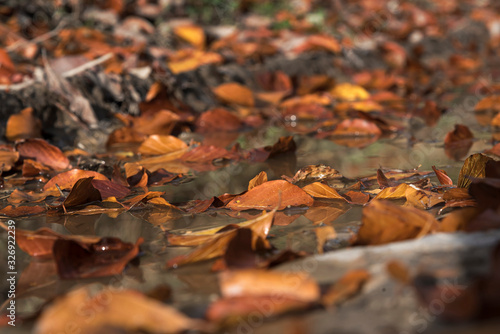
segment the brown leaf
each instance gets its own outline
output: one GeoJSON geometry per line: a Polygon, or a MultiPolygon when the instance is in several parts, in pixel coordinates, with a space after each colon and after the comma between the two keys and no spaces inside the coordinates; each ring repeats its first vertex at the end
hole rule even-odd
{"type": "Polygon", "coordinates": [[[370,95],[364,88],[360,86],[347,83],[342,83],[337,85],[331,90],[331,94],[336,98],[340,100],[349,101],[357,101],[369,99],[370,95]]]}
{"type": "Polygon", "coordinates": [[[160,135],[151,135],[142,143],[138,150],[139,153],[149,155],[160,155],[167,154],[179,151],[185,151],[188,146],[181,140],[176,137],[172,136],[160,135]]]}
{"type": "Polygon", "coordinates": [[[73,187],[67,197],[63,202],[63,206],[67,208],[102,200],[100,192],[92,185],[93,177],[89,177],[87,178],[83,178],[78,180],[73,187]]]}
{"type": "Polygon", "coordinates": [[[313,198],[308,195],[305,191],[294,185],[284,180],[275,180],[273,181],[269,181],[254,188],[242,195],[235,197],[232,201],[228,203],[226,207],[237,211],[250,209],[269,210],[275,208],[281,210],[291,206],[302,206],[300,205],[311,206],[313,203],[313,198]]]}
{"type": "Polygon", "coordinates": [[[335,229],[331,226],[322,226],[324,227],[315,228],[314,230],[316,235],[317,243],[317,250],[318,254],[322,254],[324,251],[324,245],[328,240],[335,239],[337,235],[336,234],[335,229]]]}
{"type": "Polygon", "coordinates": [[[229,160],[234,159],[238,159],[238,155],[223,148],[218,147],[214,146],[209,146],[201,145],[192,149],[181,156],[179,160],[186,162],[191,163],[212,164],[213,160],[220,159],[227,159],[229,160]]]}
{"type": "Polygon", "coordinates": [[[263,171],[261,172],[249,181],[248,190],[250,190],[255,187],[260,185],[268,181],[268,177],[266,172],[263,171]]]}
{"type": "Polygon", "coordinates": [[[405,205],[410,205],[417,208],[424,209],[429,209],[436,205],[444,202],[442,195],[438,193],[417,188],[411,184],[407,189],[405,194],[407,201],[405,205]]]}
{"type": "Polygon", "coordinates": [[[0,215],[6,216],[9,217],[20,217],[25,216],[36,215],[45,212],[45,208],[40,206],[19,206],[15,207],[11,205],[8,205],[0,210],[0,215]]]}
{"type": "Polygon", "coordinates": [[[15,152],[9,151],[0,150],[0,174],[4,171],[9,171],[15,164],[18,161],[19,157],[19,152],[15,152]]]}
{"type": "Polygon", "coordinates": [[[333,136],[362,136],[377,137],[381,135],[382,133],[379,127],[375,123],[359,118],[355,118],[353,119],[347,119],[338,124],[334,131],[332,133],[333,136]]]}
{"type": "Polygon", "coordinates": [[[57,191],[56,183],[61,190],[73,188],[73,187],[77,181],[83,178],[94,177],[94,180],[102,180],[107,181],[108,179],[103,175],[97,172],[77,169],[74,169],[58,174],[48,181],[43,188],[44,192],[57,191]]]}
{"type": "Polygon", "coordinates": [[[352,270],[348,272],[344,275],[332,286],[330,288],[322,298],[322,304],[326,306],[330,306],[339,304],[359,293],[365,283],[369,280],[370,276],[369,272],[363,269],[357,270],[352,270]]]}
{"type": "Polygon", "coordinates": [[[194,25],[180,25],[173,29],[174,34],[180,38],[186,41],[198,49],[203,49],[205,46],[205,34],[203,30],[200,26],[194,25]]]}
{"type": "Polygon", "coordinates": [[[436,220],[432,214],[416,208],[410,207],[402,207],[387,201],[374,200],[370,204],[363,208],[362,225],[358,233],[355,245],[377,245],[397,241],[411,239],[425,235],[433,231],[437,230],[438,224],[436,220]]]}
{"type": "Polygon", "coordinates": [[[474,137],[472,133],[467,126],[458,124],[456,124],[454,130],[447,134],[444,140],[445,148],[445,152],[449,157],[453,159],[458,160],[462,159],[467,154],[469,150],[472,145],[472,141],[474,137]]]}
{"type": "Polygon", "coordinates": [[[237,131],[242,127],[242,123],[238,117],[234,114],[227,110],[223,108],[216,108],[204,112],[198,119],[196,123],[197,128],[198,132],[205,133],[222,131],[229,132],[237,131]]]}
{"type": "Polygon", "coordinates": [[[66,157],[60,149],[48,143],[42,139],[27,139],[16,143],[16,149],[20,155],[23,159],[30,158],[35,160],[45,165],[50,167],[55,170],[62,170],[70,167],[68,158],[66,157]]]}
{"type": "Polygon", "coordinates": [[[235,230],[235,234],[231,241],[229,242],[223,257],[226,268],[236,269],[253,268],[258,265],[258,257],[255,251],[256,249],[252,244],[254,239],[252,230],[248,228],[239,228],[235,230]]]}
{"type": "Polygon", "coordinates": [[[369,202],[370,198],[371,197],[367,194],[363,193],[359,191],[353,191],[351,190],[343,194],[343,195],[347,200],[349,203],[363,205],[369,202]]]}
{"type": "Polygon", "coordinates": [[[325,184],[319,182],[315,182],[313,183],[308,185],[302,188],[306,193],[315,198],[338,199],[345,201],[347,201],[345,197],[341,196],[334,188],[332,188],[325,184]]]}
{"type": "Polygon", "coordinates": [[[406,196],[406,192],[409,187],[409,185],[405,183],[402,183],[397,186],[393,187],[389,187],[384,189],[378,193],[374,200],[389,199],[398,199],[405,198],[406,196]]]}
{"type": "Polygon", "coordinates": [[[453,185],[453,181],[451,179],[446,173],[445,171],[438,169],[434,166],[432,166],[432,168],[434,171],[441,185],[448,185],[452,186],[453,185]]]}
{"type": "MultiPolygon", "coordinates": [[[[176,244],[182,244],[187,245],[188,241],[191,245],[203,242],[200,246],[187,255],[182,255],[172,259],[167,262],[167,268],[175,268],[180,265],[207,260],[224,255],[228,245],[237,233],[235,228],[230,230],[206,237],[206,235],[195,234],[187,235],[182,238],[177,237],[176,244]]],[[[274,210],[268,213],[265,213],[255,219],[239,224],[239,227],[247,227],[253,231],[252,245],[255,249],[257,243],[260,240],[265,240],[269,232],[276,211],[274,210]]],[[[174,239],[169,236],[169,241],[172,245],[174,239]]],[[[214,233],[219,230],[212,231],[214,233]]]]}
{"type": "Polygon", "coordinates": [[[166,304],[147,297],[137,291],[107,288],[94,295],[88,285],[72,291],[56,300],[50,305],[44,309],[42,314],[35,324],[35,332],[39,334],[63,333],[69,328],[78,328],[83,333],[100,333],[109,332],[111,328],[120,328],[129,332],[168,333],[178,333],[190,330],[197,330],[206,329],[210,327],[202,321],[189,318],[166,304]]]}
{"type": "Polygon", "coordinates": [[[131,193],[130,189],[124,186],[108,180],[100,180],[92,179],[92,186],[99,191],[102,199],[105,199],[109,197],[114,197],[118,199],[125,197],[131,193]]]}
{"type": "Polygon", "coordinates": [[[254,100],[253,93],[250,89],[235,82],[228,83],[222,84],[213,89],[215,96],[224,103],[231,104],[235,104],[243,106],[252,107],[254,106],[254,100]]]}
{"type": "Polygon", "coordinates": [[[136,257],[139,251],[139,247],[143,241],[142,237],[138,239],[135,245],[123,242],[119,238],[103,238],[94,243],[84,243],[72,240],[64,239],[57,239],[54,244],[53,249],[53,253],[57,266],[58,275],[62,279],[72,279],[98,277],[117,275],[121,273],[130,260],[136,257]]]}
{"type": "Polygon", "coordinates": [[[458,180],[457,185],[460,188],[469,188],[471,183],[471,177],[476,178],[480,178],[485,177],[485,169],[486,163],[493,159],[481,153],[477,153],[470,156],[466,159],[460,171],[458,180]]]}
{"type": "Polygon", "coordinates": [[[37,138],[41,137],[41,121],[33,115],[33,108],[29,107],[22,110],[17,114],[14,114],[10,116],[7,122],[5,135],[8,140],[13,142],[17,140],[31,138],[37,138]]]}
{"type": "Polygon", "coordinates": [[[390,276],[394,279],[398,281],[403,284],[410,284],[411,282],[411,277],[407,267],[404,264],[397,260],[390,260],[386,265],[387,270],[390,276]]]}

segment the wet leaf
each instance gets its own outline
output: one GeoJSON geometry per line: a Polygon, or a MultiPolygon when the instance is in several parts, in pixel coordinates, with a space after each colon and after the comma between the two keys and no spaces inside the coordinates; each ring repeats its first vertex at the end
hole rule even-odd
{"type": "Polygon", "coordinates": [[[406,191],[408,190],[409,186],[409,185],[405,183],[402,183],[397,186],[391,187],[386,188],[379,192],[375,198],[373,198],[379,200],[386,199],[397,199],[406,198],[406,191]]]}
{"type": "Polygon", "coordinates": [[[181,140],[176,137],[172,136],[160,135],[151,135],[142,143],[138,150],[139,153],[149,155],[160,155],[167,154],[180,151],[184,152],[188,146],[181,140]]]}
{"type": "Polygon", "coordinates": [[[196,123],[197,129],[200,132],[204,133],[208,132],[227,131],[237,131],[242,127],[242,123],[238,117],[229,111],[223,108],[214,108],[216,109],[209,110],[203,113],[198,119],[196,123]]]}
{"type": "Polygon", "coordinates": [[[357,118],[352,119],[347,119],[338,124],[334,131],[333,130],[332,135],[337,136],[373,136],[377,137],[381,135],[381,130],[377,127],[375,123],[363,119],[357,118]]]}
{"type": "Polygon", "coordinates": [[[441,194],[434,192],[424,190],[416,187],[411,184],[407,189],[405,194],[407,201],[405,205],[410,205],[422,209],[427,209],[431,208],[437,204],[444,203],[444,199],[443,199],[441,194]]]}
{"type": "Polygon", "coordinates": [[[93,294],[90,286],[84,286],[71,291],[67,294],[55,300],[52,304],[45,308],[42,314],[35,324],[35,334],[46,334],[66,331],[69,328],[77,328],[86,333],[95,333],[107,331],[111,328],[120,328],[127,331],[142,331],[154,333],[176,333],[210,327],[202,321],[189,318],[168,305],[147,297],[137,291],[120,289],[120,290],[108,288],[93,294]],[[82,312],[87,315],[82,317],[82,312]]]}
{"type": "Polygon", "coordinates": [[[355,245],[377,245],[392,242],[416,238],[427,234],[437,229],[438,224],[433,215],[420,209],[409,207],[402,207],[387,201],[374,200],[370,204],[363,208],[362,225],[358,233],[355,245]]]}
{"type": "Polygon", "coordinates": [[[0,150],[0,174],[4,171],[9,171],[19,159],[19,153],[17,152],[8,151],[0,150]]]}
{"type": "Polygon", "coordinates": [[[58,191],[57,185],[61,190],[73,188],[73,187],[77,181],[83,178],[94,177],[94,180],[102,180],[107,181],[108,179],[103,175],[99,173],[93,171],[89,171],[78,169],[74,169],[58,174],[48,181],[42,189],[47,192],[54,191],[58,191]]]}
{"type": "Polygon", "coordinates": [[[0,210],[0,215],[2,215],[8,217],[14,217],[12,218],[18,217],[35,215],[40,214],[46,211],[47,210],[43,207],[39,206],[19,206],[15,207],[11,205],[8,205],[0,210]]]}
{"type": "Polygon", "coordinates": [[[101,201],[101,195],[99,191],[92,185],[93,177],[89,177],[87,178],[83,178],[78,180],[73,187],[70,192],[66,199],[64,200],[63,205],[64,207],[68,208],[88,203],[97,201],[101,201]]]}
{"type": "Polygon", "coordinates": [[[125,197],[130,194],[131,191],[126,187],[117,183],[106,180],[100,180],[92,179],[92,186],[99,191],[102,199],[105,199],[110,197],[114,197],[118,199],[125,197]]]}
{"type": "Polygon", "coordinates": [[[53,255],[57,265],[58,274],[61,279],[70,279],[98,277],[117,275],[121,273],[130,260],[136,257],[139,251],[139,247],[144,240],[140,237],[135,244],[126,243],[117,238],[110,238],[103,238],[94,243],[84,243],[77,241],[65,239],[58,239],[54,242],[53,251],[53,255]]]}
{"type": "Polygon", "coordinates": [[[70,167],[68,158],[66,157],[60,149],[48,143],[42,139],[27,139],[16,143],[16,149],[19,153],[21,158],[30,158],[39,162],[56,170],[62,170],[70,167]]]}
{"type": "Polygon", "coordinates": [[[302,188],[306,193],[315,198],[316,198],[338,199],[342,200],[347,201],[345,197],[341,196],[334,188],[332,188],[325,184],[319,182],[315,182],[315,183],[310,184],[302,188]]]}
{"type": "Polygon", "coordinates": [[[353,191],[351,190],[343,194],[343,195],[347,200],[349,203],[363,205],[369,202],[370,198],[370,196],[369,195],[358,191],[353,191]]]}
{"type": "Polygon", "coordinates": [[[302,206],[300,205],[311,206],[313,203],[313,199],[305,191],[294,185],[284,180],[276,180],[272,181],[269,181],[253,188],[245,194],[236,197],[228,203],[226,207],[237,211],[250,209],[269,210],[277,207],[280,210],[293,206],[302,206]]]}

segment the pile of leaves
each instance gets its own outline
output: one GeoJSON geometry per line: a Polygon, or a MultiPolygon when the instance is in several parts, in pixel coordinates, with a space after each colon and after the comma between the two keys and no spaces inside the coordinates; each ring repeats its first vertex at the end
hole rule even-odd
{"type": "MultiPolygon", "coordinates": [[[[217,331],[270,304],[265,318],[289,312],[335,307],[356,296],[372,276],[366,269],[354,270],[324,287],[307,273],[275,271],[275,266],[312,255],[313,252],[274,245],[276,227],[292,225],[302,215],[313,224],[316,254],[342,247],[374,246],[418,238],[437,233],[476,232],[500,228],[500,146],[496,130],[500,125],[500,88],[495,82],[494,56],[500,46],[497,26],[500,21],[497,5],[467,1],[430,2],[420,6],[411,1],[400,1],[396,9],[390,1],[337,1],[327,5],[319,1],[300,1],[292,7],[279,8],[272,18],[252,13],[259,1],[240,2],[241,23],[229,27],[200,25],[188,18],[172,18],[173,14],[190,12],[169,8],[163,1],[54,1],[0,5],[0,97],[7,102],[1,108],[4,141],[0,148],[1,220],[45,217],[45,222],[64,224],[69,217],[134,215],[158,227],[165,247],[157,250],[153,239],[128,242],[115,237],[98,237],[90,233],[60,234],[45,226],[33,231],[17,228],[16,245],[34,259],[19,277],[18,300],[57,277],[57,281],[119,277],[142,266],[139,261],[150,254],[160,259],[163,271],[208,264],[204,271],[216,274],[220,294],[207,305],[201,317],[189,316],[172,304],[170,287],[143,292],[88,285],[76,288],[17,319],[21,322],[35,319],[35,333],[61,332],[72,326],[87,334],[109,328],[150,332],[217,331]],[[457,180],[452,180],[444,169],[433,166],[431,170],[380,168],[370,176],[346,177],[332,165],[294,166],[271,180],[264,170],[249,181],[247,190],[240,193],[220,193],[183,202],[169,200],[176,188],[210,171],[229,166],[246,166],[264,162],[282,164],[296,157],[299,139],[333,140],[338,145],[362,149],[380,139],[408,134],[411,119],[433,128],[456,101],[462,101],[464,92],[477,95],[469,111],[481,126],[492,131],[490,150],[469,154],[475,138],[469,127],[459,123],[441,139],[447,156],[457,161],[465,160],[457,180]],[[178,231],[168,224],[176,218],[198,216],[203,217],[226,216],[244,220],[223,226],[178,231]],[[351,208],[361,208],[361,224],[344,240],[336,233],[335,220],[351,208]],[[241,135],[250,137],[271,126],[283,127],[288,133],[271,145],[242,145],[241,135]]],[[[472,320],[500,315],[499,247],[495,249],[492,269],[441,314],[446,320],[472,320]]],[[[396,280],[415,288],[422,303],[428,306],[441,291],[439,286],[425,285],[401,263],[390,263],[387,270],[396,280]]],[[[0,321],[4,325],[8,319],[4,313],[0,321]]]]}

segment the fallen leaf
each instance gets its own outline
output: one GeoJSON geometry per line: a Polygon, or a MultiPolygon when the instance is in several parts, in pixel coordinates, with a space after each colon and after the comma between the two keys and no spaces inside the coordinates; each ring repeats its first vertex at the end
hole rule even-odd
{"type": "Polygon", "coordinates": [[[421,189],[411,185],[407,189],[405,195],[407,201],[404,205],[410,205],[414,207],[426,210],[431,208],[437,204],[444,203],[444,199],[443,199],[441,194],[434,192],[421,189]]]}
{"type": "Polygon", "coordinates": [[[337,235],[334,228],[331,226],[322,226],[324,227],[319,227],[314,229],[316,235],[317,243],[317,250],[318,254],[322,254],[324,251],[324,246],[327,241],[333,239],[335,239],[337,235]]]}
{"type": "Polygon", "coordinates": [[[364,88],[360,86],[347,83],[342,83],[335,86],[330,92],[334,97],[340,100],[349,101],[357,101],[369,99],[370,95],[364,88]]]}
{"type": "Polygon", "coordinates": [[[107,237],[109,238],[103,238],[94,243],[83,243],[79,241],[64,239],[58,239],[54,242],[53,251],[53,255],[57,265],[58,276],[62,279],[72,279],[98,277],[117,275],[121,273],[130,260],[136,257],[139,251],[139,247],[142,243],[143,239],[139,238],[135,245],[123,242],[117,238],[107,237]]]}
{"type": "Polygon", "coordinates": [[[202,133],[223,131],[230,132],[239,130],[242,126],[241,120],[234,114],[227,110],[223,108],[216,108],[204,112],[198,119],[196,122],[197,130],[202,133]]]}
{"type": "Polygon", "coordinates": [[[29,107],[22,110],[17,114],[12,114],[8,119],[5,131],[5,136],[8,140],[13,142],[17,140],[31,138],[37,138],[41,137],[41,121],[33,115],[33,108],[29,107]]]}
{"type": "Polygon", "coordinates": [[[215,96],[224,103],[241,105],[242,106],[253,107],[255,102],[254,101],[253,92],[248,88],[242,85],[235,82],[231,82],[220,85],[213,89],[215,96]]]}
{"type": "Polygon", "coordinates": [[[359,118],[352,119],[346,119],[337,125],[335,129],[331,134],[334,136],[347,136],[345,137],[354,136],[368,136],[377,137],[381,135],[382,133],[379,127],[375,123],[359,118]]]}
{"type": "Polygon", "coordinates": [[[131,193],[130,189],[124,186],[108,180],[104,180],[92,179],[92,186],[99,191],[102,199],[107,199],[105,198],[113,197],[119,199],[125,197],[131,193]]]}
{"type": "Polygon", "coordinates": [[[245,194],[236,197],[226,205],[227,208],[238,211],[250,209],[269,210],[275,208],[282,210],[288,207],[305,205],[310,207],[313,203],[313,198],[308,195],[305,191],[294,185],[284,180],[275,180],[273,181],[269,181],[253,188],[245,194]]]}
{"type": "Polygon", "coordinates": [[[102,200],[100,192],[92,185],[93,177],[89,177],[87,178],[83,178],[78,180],[72,188],[69,194],[63,203],[63,207],[67,208],[102,200]]]}
{"type": "Polygon", "coordinates": [[[39,206],[19,206],[15,207],[11,205],[8,205],[0,210],[0,215],[2,215],[8,217],[14,217],[12,218],[25,216],[36,215],[45,212],[46,208],[39,206]]]}
{"type": "Polygon", "coordinates": [[[437,230],[438,223],[432,214],[417,208],[409,207],[401,207],[388,201],[374,200],[370,204],[363,208],[362,223],[355,241],[354,245],[377,245],[392,242],[416,238],[437,230]]]}
{"type": "Polygon", "coordinates": [[[401,283],[407,285],[411,283],[411,277],[408,268],[402,263],[398,260],[391,260],[386,264],[386,268],[390,276],[401,283]]]}
{"type": "Polygon", "coordinates": [[[441,185],[447,185],[452,186],[453,184],[453,182],[449,176],[442,170],[438,169],[434,166],[432,166],[432,168],[434,171],[441,185]]]}
{"type": "Polygon", "coordinates": [[[481,153],[477,153],[470,156],[466,159],[460,171],[458,180],[457,185],[460,188],[469,188],[471,183],[472,182],[470,178],[480,178],[485,177],[485,167],[487,162],[493,159],[481,153]]]}
{"type": "Polygon", "coordinates": [[[106,288],[97,293],[92,293],[91,286],[85,286],[76,289],[57,299],[50,305],[45,308],[35,325],[34,333],[38,334],[61,333],[70,328],[77,328],[84,333],[96,333],[105,331],[109,332],[109,328],[120,328],[127,331],[141,331],[153,333],[179,333],[189,330],[197,330],[206,329],[210,327],[201,320],[190,319],[170,306],[156,300],[147,297],[139,292],[131,290],[106,288]]]}
{"type": "Polygon", "coordinates": [[[26,139],[16,143],[16,150],[18,151],[21,158],[30,158],[35,160],[39,162],[56,170],[62,170],[70,167],[69,160],[63,153],[60,149],[48,143],[42,139],[36,139],[26,139]]]}
{"type": "Polygon", "coordinates": [[[343,194],[343,195],[347,200],[349,203],[363,205],[369,202],[370,198],[370,195],[363,193],[359,191],[353,191],[351,190],[343,194]]]}
{"type": "Polygon", "coordinates": [[[231,298],[235,297],[276,295],[306,302],[314,302],[318,300],[320,295],[319,287],[316,281],[304,272],[291,272],[273,271],[254,269],[246,269],[248,270],[229,271],[221,272],[218,276],[221,295],[225,298],[231,298]]]}
{"type": "Polygon", "coordinates": [[[325,184],[319,182],[315,182],[313,183],[308,185],[302,188],[306,193],[315,198],[338,199],[345,201],[347,201],[345,197],[341,196],[334,188],[332,188],[325,184]]]}
{"type": "Polygon", "coordinates": [[[263,171],[261,172],[249,181],[248,190],[250,190],[268,181],[268,177],[266,172],[263,171]]]}
{"type": "Polygon", "coordinates": [[[175,27],[173,31],[175,35],[186,41],[195,47],[202,50],[205,46],[205,34],[202,28],[196,25],[181,25],[176,27],[175,27]]]}
{"type": "Polygon", "coordinates": [[[61,190],[73,188],[74,184],[79,180],[83,178],[94,177],[94,180],[101,180],[108,181],[107,177],[97,172],[78,169],[73,169],[68,171],[58,174],[48,181],[43,188],[44,192],[58,191],[57,185],[61,190]]]}
{"type": "Polygon", "coordinates": [[[142,143],[138,150],[139,153],[149,155],[160,155],[183,151],[184,152],[188,147],[186,143],[176,137],[172,136],[160,135],[151,135],[142,143]]]}
{"type": "Polygon", "coordinates": [[[4,171],[9,171],[19,159],[19,152],[15,152],[9,151],[0,150],[0,174],[4,171]]]}

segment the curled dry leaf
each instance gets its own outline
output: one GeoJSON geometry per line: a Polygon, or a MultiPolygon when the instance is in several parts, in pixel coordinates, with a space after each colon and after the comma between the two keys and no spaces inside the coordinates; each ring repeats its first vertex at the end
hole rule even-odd
{"type": "Polygon", "coordinates": [[[347,201],[345,197],[341,196],[335,189],[330,187],[327,185],[319,182],[315,182],[315,183],[310,184],[302,188],[306,193],[315,198],[338,199],[345,201],[347,201]]]}
{"type": "Polygon", "coordinates": [[[405,195],[407,201],[405,205],[410,205],[417,208],[424,209],[428,209],[438,204],[445,202],[441,194],[417,188],[411,184],[407,189],[405,195]]]}
{"type": "Polygon", "coordinates": [[[57,191],[56,184],[61,190],[65,189],[69,189],[73,187],[78,180],[84,178],[92,177],[96,180],[101,180],[108,181],[107,177],[97,172],[78,169],[74,169],[58,174],[48,181],[43,188],[44,192],[57,191]]]}
{"type": "Polygon", "coordinates": [[[105,198],[113,197],[119,199],[125,197],[131,193],[130,189],[124,186],[111,181],[105,180],[100,180],[92,179],[92,186],[99,191],[102,199],[107,199],[105,198]]]}
{"type": "Polygon", "coordinates": [[[213,89],[214,93],[218,99],[225,103],[231,104],[235,104],[248,107],[253,107],[255,102],[254,101],[253,93],[250,89],[235,82],[231,82],[220,85],[213,89]]]}
{"type": "Polygon", "coordinates": [[[18,140],[30,138],[37,138],[41,137],[41,121],[33,115],[33,108],[29,107],[22,110],[17,114],[14,114],[10,116],[7,122],[5,133],[7,139],[12,142],[18,140]]]}
{"type": "Polygon", "coordinates": [[[136,257],[139,252],[139,247],[142,243],[143,239],[139,238],[134,246],[134,244],[124,242],[117,238],[103,238],[93,243],[86,243],[69,239],[58,239],[54,242],[53,249],[53,255],[57,265],[58,274],[61,279],[72,279],[98,277],[117,275],[121,273],[130,260],[136,257]]]}
{"type": "Polygon", "coordinates": [[[253,188],[246,193],[236,197],[228,203],[226,207],[236,211],[251,209],[267,210],[277,208],[280,210],[293,206],[311,206],[313,203],[313,198],[300,188],[284,180],[276,180],[272,181],[269,181],[253,188]]]}
{"type": "Polygon", "coordinates": [[[477,153],[470,156],[466,159],[460,171],[458,180],[457,185],[460,188],[469,188],[471,183],[471,178],[481,178],[485,177],[485,167],[487,162],[493,159],[481,153],[477,153]]]}
{"type": "Polygon", "coordinates": [[[188,147],[186,143],[176,137],[168,135],[151,135],[142,143],[138,150],[139,153],[149,155],[160,155],[167,154],[175,152],[184,152],[188,147]]]}
{"type": "Polygon", "coordinates": [[[331,306],[339,304],[359,293],[363,286],[370,278],[370,273],[363,269],[357,270],[352,270],[347,273],[340,278],[335,284],[333,284],[322,298],[322,304],[326,306],[331,306]]]}
{"type": "Polygon", "coordinates": [[[73,187],[70,192],[66,199],[64,200],[63,205],[66,209],[67,208],[102,200],[100,192],[92,185],[93,177],[89,177],[87,178],[83,178],[78,180],[73,187]]]}
{"type": "Polygon", "coordinates": [[[248,190],[250,190],[257,186],[258,186],[268,181],[268,177],[266,172],[264,171],[261,172],[249,181],[248,190]]]}
{"type": "Polygon", "coordinates": [[[60,149],[48,143],[42,139],[27,139],[16,143],[16,149],[19,153],[21,158],[30,158],[35,160],[38,162],[50,167],[55,170],[62,170],[70,167],[68,158],[66,157],[60,149]]]}
{"type": "Polygon", "coordinates": [[[354,244],[357,245],[377,245],[392,242],[416,238],[425,235],[438,229],[438,223],[432,214],[416,208],[410,207],[402,207],[387,201],[374,200],[363,209],[362,224],[354,244]]]}
{"type": "Polygon", "coordinates": [[[178,333],[193,330],[209,329],[209,326],[202,321],[189,318],[172,307],[146,296],[139,292],[131,290],[119,290],[107,288],[93,295],[91,286],[85,286],[71,291],[67,294],[57,299],[45,309],[35,325],[34,333],[39,334],[60,333],[65,332],[69,328],[77,328],[84,333],[108,332],[110,328],[120,328],[126,331],[143,331],[151,333],[178,333]],[[93,316],[81,316],[87,314],[93,316]]]}
{"type": "Polygon", "coordinates": [[[447,185],[451,186],[453,185],[453,181],[451,179],[446,173],[445,171],[438,169],[434,166],[432,166],[432,168],[434,171],[441,185],[447,185]]]}

